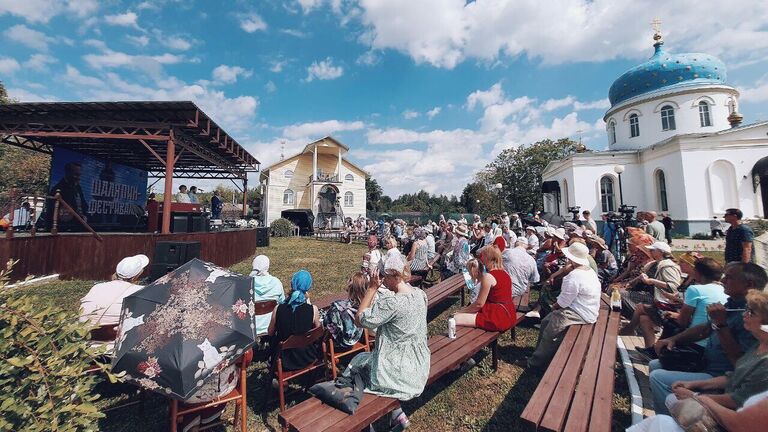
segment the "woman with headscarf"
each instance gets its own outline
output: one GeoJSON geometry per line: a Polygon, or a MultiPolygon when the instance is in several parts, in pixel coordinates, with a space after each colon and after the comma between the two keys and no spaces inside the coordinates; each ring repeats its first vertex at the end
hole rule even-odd
{"type": "Polygon", "coordinates": [[[410,263],[411,274],[419,276],[424,280],[429,272],[429,263],[428,258],[429,250],[429,246],[426,240],[427,234],[426,230],[418,226],[414,231],[415,240],[407,257],[407,262],[410,263]]]}
{"type": "MultiPolygon", "coordinates": [[[[270,261],[268,257],[264,255],[259,255],[253,259],[252,266],[253,270],[249,276],[254,280],[254,301],[258,302],[261,301],[275,300],[279,304],[285,302],[285,295],[282,283],[278,278],[269,274],[270,261]]],[[[261,334],[266,333],[273,313],[261,315],[255,316],[256,333],[261,334]]]]}
{"type": "MultiPolygon", "coordinates": [[[[293,275],[291,282],[291,295],[285,303],[279,305],[272,317],[269,328],[269,334],[275,337],[280,342],[287,340],[291,335],[301,335],[320,325],[318,307],[307,303],[309,296],[308,292],[312,286],[312,278],[309,272],[305,270],[300,270],[293,275]]],[[[309,346],[304,348],[289,349],[282,352],[282,362],[284,370],[298,370],[308,365],[316,360],[320,354],[316,346],[309,346]]]]}

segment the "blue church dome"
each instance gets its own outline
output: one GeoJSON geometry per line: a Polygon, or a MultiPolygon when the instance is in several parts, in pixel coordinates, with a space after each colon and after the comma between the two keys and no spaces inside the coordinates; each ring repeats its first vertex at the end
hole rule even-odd
{"type": "Polygon", "coordinates": [[[724,63],[716,57],[701,53],[691,53],[675,54],[664,51],[662,47],[663,43],[659,36],[655,45],[655,53],[649,60],[627,71],[616,80],[609,89],[609,100],[612,106],[634,97],[662,89],[671,89],[704,84],[725,84],[726,78],[726,69],[724,63]]]}

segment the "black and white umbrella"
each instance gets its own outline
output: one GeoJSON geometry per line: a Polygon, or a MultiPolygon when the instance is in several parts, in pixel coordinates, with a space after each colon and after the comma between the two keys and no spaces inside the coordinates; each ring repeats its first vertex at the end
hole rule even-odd
{"type": "Polygon", "coordinates": [[[184,401],[202,386],[207,377],[231,364],[256,342],[252,279],[197,259],[193,260],[124,299],[112,367],[114,373],[126,372],[125,379],[146,388],[184,401]]]}

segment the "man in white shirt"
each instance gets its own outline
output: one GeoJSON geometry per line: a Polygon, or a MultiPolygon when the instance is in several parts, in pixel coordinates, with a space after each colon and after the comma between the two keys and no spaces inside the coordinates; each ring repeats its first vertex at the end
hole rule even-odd
{"type": "Polygon", "coordinates": [[[176,195],[176,202],[179,203],[191,203],[190,197],[189,197],[186,185],[183,185],[179,186],[179,191],[176,195]]]}
{"type": "Polygon", "coordinates": [[[144,287],[136,284],[144,269],[150,261],[147,256],[141,254],[125,258],[118,263],[115,274],[112,281],[96,284],[81,300],[80,322],[89,322],[95,326],[115,326],[119,324],[123,299],[144,287]]]}
{"type": "Polygon", "coordinates": [[[586,245],[577,242],[561,250],[574,268],[563,279],[561,292],[552,308],[554,310],[542,320],[536,349],[532,355],[526,360],[521,361],[519,365],[535,368],[543,368],[547,366],[555,354],[570,325],[590,324],[596,322],[599,312],[601,293],[601,286],[597,275],[589,266],[589,250],[586,245]]]}
{"type": "Polygon", "coordinates": [[[582,213],[582,217],[583,215],[585,221],[584,226],[585,229],[593,233],[593,234],[597,234],[597,226],[595,221],[591,216],[591,212],[588,210],[584,210],[582,213]]]}
{"type": "Polygon", "coordinates": [[[507,212],[503,212],[501,216],[501,224],[506,226],[509,227],[510,223],[510,219],[507,212]]]}
{"type": "Polygon", "coordinates": [[[526,237],[528,245],[528,253],[535,256],[539,248],[539,239],[535,227],[529,225],[526,229],[526,237]]]}
{"type": "MultiPolygon", "coordinates": [[[[31,221],[31,213],[30,206],[29,202],[24,202],[21,207],[13,211],[13,219],[12,224],[15,229],[22,229],[26,228],[31,221]]],[[[3,218],[10,222],[11,213],[7,213],[3,218]]]]}
{"type": "Polygon", "coordinates": [[[527,292],[531,284],[538,283],[540,278],[534,258],[527,253],[527,241],[524,237],[516,238],[514,247],[505,251],[502,255],[504,268],[511,277],[512,283],[513,297],[517,297],[521,296],[527,292]]]}

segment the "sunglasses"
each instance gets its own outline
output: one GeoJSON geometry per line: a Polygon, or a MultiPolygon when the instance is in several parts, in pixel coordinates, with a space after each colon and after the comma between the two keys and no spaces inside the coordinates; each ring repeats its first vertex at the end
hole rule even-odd
{"type": "Polygon", "coordinates": [[[745,316],[754,317],[756,314],[756,312],[752,309],[748,307],[744,309],[744,314],[745,316]]]}

